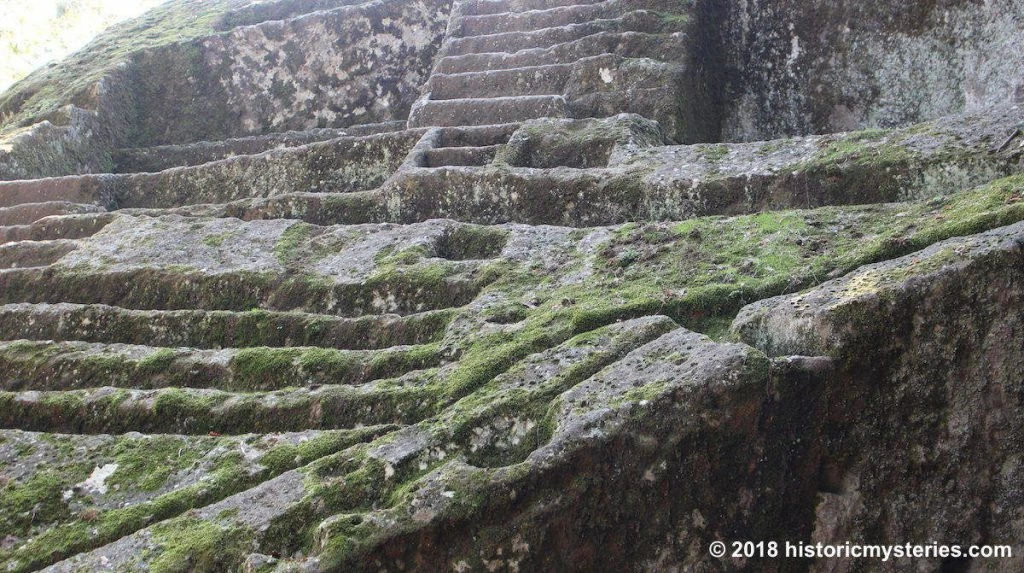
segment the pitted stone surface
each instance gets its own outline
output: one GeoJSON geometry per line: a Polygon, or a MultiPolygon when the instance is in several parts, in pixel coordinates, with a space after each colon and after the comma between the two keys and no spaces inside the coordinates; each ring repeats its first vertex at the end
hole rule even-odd
{"type": "MultiPolygon", "coordinates": [[[[40,71],[0,98],[0,569],[11,571],[789,571],[794,561],[709,558],[710,541],[788,539],[827,543],[1020,543],[1021,513],[1021,256],[1024,213],[1024,116],[1015,87],[1020,1],[884,4],[835,0],[813,9],[798,3],[638,0],[373,0],[172,0],[64,62],[40,71]]],[[[1009,560],[801,561],[808,571],[1020,571],[1024,552],[1009,560]]]]}

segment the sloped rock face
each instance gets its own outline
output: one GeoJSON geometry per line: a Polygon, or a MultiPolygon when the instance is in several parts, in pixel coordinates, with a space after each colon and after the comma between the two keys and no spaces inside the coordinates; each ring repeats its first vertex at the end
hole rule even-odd
{"type": "Polygon", "coordinates": [[[1024,266],[1024,111],[1016,105],[1018,54],[981,55],[1020,40],[1016,3],[806,3],[520,0],[340,2],[324,0],[171,2],[1,96],[0,199],[0,566],[10,571],[1020,571],[1021,559],[1022,270],[1024,266]],[[890,559],[711,557],[710,542],[1011,545],[1011,557],[890,559]],[[956,55],[945,74],[914,72],[935,58],[923,46],[956,55]]]}

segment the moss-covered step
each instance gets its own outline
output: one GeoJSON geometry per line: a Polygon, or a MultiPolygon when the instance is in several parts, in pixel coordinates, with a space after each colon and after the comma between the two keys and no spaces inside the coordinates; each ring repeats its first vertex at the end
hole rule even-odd
{"type": "Polygon", "coordinates": [[[402,346],[370,351],[357,351],[310,347],[269,348],[265,347],[217,350],[201,350],[118,344],[74,342],[36,342],[25,340],[0,343],[0,361],[4,374],[0,390],[67,390],[104,387],[151,389],[173,387],[211,388],[229,391],[255,391],[334,384],[357,385],[376,380],[397,377],[413,371],[441,366],[446,360],[445,354],[437,344],[402,346]]]}
{"type": "Polygon", "coordinates": [[[873,203],[932,197],[953,192],[1021,171],[1018,149],[998,147],[1024,118],[1024,111],[1015,106],[1004,106],[975,113],[950,117],[890,130],[878,129],[750,143],[638,148],[622,155],[618,164],[650,168],[643,181],[650,191],[646,212],[658,218],[678,219],[700,213],[744,212],[785,207],[814,207],[824,205],[873,203]]]}
{"type": "MultiPolygon", "coordinates": [[[[465,562],[464,568],[483,567],[483,560],[541,568],[544,552],[527,549],[542,546],[548,534],[546,520],[552,513],[590,515],[595,505],[619,499],[652,507],[666,503],[665,490],[676,471],[686,471],[696,481],[737,488],[752,479],[747,467],[759,454],[762,441],[754,437],[768,376],[768,360],[747,346],[719,344],[679,328],[625,355],[593,376],[569,383],[567,390],[551,402],[550,436],[521,461],[495,468],[478,467],[465,461],[473,441],[436,450],[426,467],[407,475],[382,459],[367,455],[372,451],[402,459],[404,450],[421,450],[421,434],[401,432],[320,459],[300,471],[306,481],[299,492],[288,473],[247,495],[239,495],[192,514],[160,524],[64,562],[55,570],[68,571],[103,563],[130,570],[145,570],[152,565],[139,555],[165,556],[180,564],[197,558],[226,569],[256,562],[295,567],[316,563],[321,569],[359,571],[395,566],[422,552],[422,544],[434,544],[445,530],[446,551],[431,554],[423,566],[442,571],[465,562]],[[580,483],[574,466],[596,460],[613,470],[580,483]],[[257,513],[242,506],[258,494],[268,496],[267,511],[257,513]],[[212,552],[210,535],[190,536],[188,532],[204,531],[227,542],[230,551],[212,552]],[[707,455],[730,460],[727,467],[707,475],[707,455]],[[522,526],[511,529],[498,527],[507,520],[522,526]],[[712,435],[720,439],[710,449],[707,443],[712,435]],[[674,451],[688,452],[682,459],[675,458],[674,451]],[[469,522],[481,536],[469,534],[469,522]]],[[[697,505],[693,495],[676,495],[670,502],[688,516],[697,505]]],[[[607,526],[624,532],[633,512],[615,512],[607,526]]],[[[712,520],[727,520],[733,497],[719,495],[716,502],[726,512],[707,516],[712,520]]],[[[706,534],[700,529],[688,529],[687,542],[703,541],[706,534]]]]}
{"type": "Polygon", "coordinates": [[[80,175],[29,181],[0,181],[0,206],[29,202],[60,200],[97,203],[109,207],[153,207],[162,208],[205,203],[222,203],[249,197],[263,197],[290,192],[322,190],[336,192],[360,191],[377,187],[393,173],[422,134],[422,130],[405,131],[360,137],[344,137],[290,148],[274,149],[255,154],[230,157],[195,166],[179,167],[155,173],[80,175]]]}
{"type": "MultiPolygon", "coordinates": [[[[403,484],[391,495],[389,506],[367,509],[357,507],[328,518],[317,528],[313,543],[315,558],[326,569],[364,571],[374,563],[388,567],[421,553],[421,543],[445,537],[446,548],[423,565],[432,568],[486,568],[486,564],[542,569],[549,553],[540,549],[556,528],[573,538],[578,532],[573,521],[561,521],[552,515],[579,514],[587,526],[612,530],[648,514],[613,511],[608,523],[597,524],[581,516],[592,515],[594,505],[629,501],[629,508],[669,503],[692,512],[692,506],[709,507],[684,494],[668,501],[675,489],[706,482],[724,488],[739,486],[750,474],[739,469],[758,453],[761,443],[753,437],[769,372],[768,360],[747,346],[718,344],[680,328],[623,356],[620,360],[565,390],[550,403],[551,437],[518,463],[489,469],[453,455],[403,484]],[[598,463],[610,471],[586,475],[615,476],[611,479],[591,477],[580,479],[579,468],[598,463]],[[706,456],[730,460],[725,468],[707,474],[706,456]],[[500,531],[498,515],[517,527],[500,531]],[[677,487],[679,472],[690,478],[677,487]],[[470,521],[477,537],[468,534],[470,521]]],[[[605,555],[601,561],[629,563],[629,550],[605,555]]],[[[687,529],[687,539],[704,537],[701,528],[687,529]]],[[[283,560],[296,565],[306,559],[283,560]]],[[[716,503],[727,506],[730,502],[723,498],[716,503]]]]}
{"type": "Polygon", "coordinates": [[[223,500],[155,524],[87,553],[81,553],[43,569],[49,572],[71,573],[111,565],[122,571],[145,571],[149,572],[243,570],[247,567],[263,569],[277,561],[270,554],[288,554],[305,543],[296,534],[307,513],[305,477],[300,471],[291,470],[223,500]],[[252,553],[254,547],[261,547],[267,554],[252,553]]]}
{"type": "MultiPolygon", "coordinates": [[[[743,340],[779,356],[778,363],[791,362],[790,354],[823,354],[832,367],[822,381],[800,385],[805,393],[818,394],[819,413],[809,418],[826,422],[818,484],[807,524],[831,520],[839,526],[816,531],[821,544],[840,543],[849,538],[865,538],[882,529],[903,536],[928,536],[940,544],[961,538],[1016,539],[1020,530],[1021,469],[1017,462],[1024,439],[1024,315],[1019,310],[1024,302],[1024,224],[1017,223],[970,236],[953,238],[899,258],[867,266],[803,292],[760,301],[745,308],[733,324],[733,333],[743,340]]],[[[924,569],[941,570],[944,560],[937,557],[920,561],[924,569]]],[[[1004,571],[1019,568],[1015,560],[1004,571]]]]}
{"type": "Polygon", "coordinates": [[[56,269],[52,267],[0,270],[1,303],[69,301],[78,304],[102,304],[138,309],[198,309],[244,311],[259,309],[284,312],[298,310],[314,313],[353,317],[369,314],[413,314],[463,305],[474,297],[491,276],[479,273],[452,275],[452,265],[430,265],[401,272],[383,273],[363,283],[332,283],[319,276],[283,276],[250,272],[229,272],[212,275],[185,269],[141,269],[121,271],[94,272],[56,269]]]}
{"type": "Polygon", "coordinates": [[[18,241],[37,241],[87,238],[100,231],[115,218],[112,213],[96,213],[94,214],[68,215],[57,215],[44,217],[31,223],[22,225],[0,226],[0,244],[18,241]]]}
{"type": "MultiPolygon", "coordinates": [[[[144,390],[107,387],[80,390],[0,392],[0,428],[73,433],[122,433],[127,432],[201,434],[212,432],[232,434],[298,431],[309,429],[344,429],[380,424],[404,424],[413,423],[435,413],[443,401],[438,374],[434,370],[415,371],[398,378],[371,382],[355,386],[338,384],[255,392],[227,392],[222,390],[172,387],[144,390]]],[[[259,367],[264,364],[257,362],[248,366],[259,367]]]]}
{"type": "MultiPolygon", "coordinates": [[[[1000,108],[997,113],[944,119],[895,130],[874,130],[764,142],[682,146],[625,145],[609,157],[610,167],[533,169],[499,162],[483,167],[451,167],[401,170],[377,190],[356,194],[293,194],[181,212],[250,218],[295,217],[320,224],[349,224],[384,221],[410,223],[439,218],[486,224],[511,222],[582,227],[636,221],[680,220],[699,216],[740,214],[770,210],[899,201],[949,194],[1020,171],[1016,148],[990,153],[1024,116],[1020,109],[1000,108]]],[[[548,166],[573,159],[569,148],[578,147],[572,125],[544,120],[533,126],[527,124],[511,139],[524,149],[539,149],[511,162],[548,166]]],[[[619,135],[613,128],[604,141],[614,141],[619,135]]]]}
{"type": "Polygon", "coordinates": [[[115,173],[157,172],[176,167],[185,167],[198,165],[240,155],[254,155],[272,149],[295,147],[314,142],[336,139],[348,135],[347,129],[322,128],[303,131],[293,131],[252,136],[215,141],[203,141],[184,144],[155,146],[151,147],[117,149],[112,154],[115,173]]]}
{"type": "Polygon", "coordinates": [[[79,552],[101,546],[141,528],[219,500],[256,485],[283,472],[383,434],[395,428],[382,426],[351,430],[232,436],[199,436],[127,434],[122,436],[46,434],[0,429],[0,475],[4,476],[0,492],[0,534],[8,541],[0,551],[0,562],[7,571],[30,571],[79,552]]]}
{"type": "Polygon", "coordinates": [[[0,269],[15,268],[37,267],[49,265],[77,247],[73,240],[58,240],[30,241],[21,241],[6,243],[0,243],[0,269]]]}
{"type": "Polygon", "coordinates": [[[28,225],[38,220],[48,216],[99,213],[105,211],[102,206],[91,204],[74,203],[66,201],[50,201],[38,203],[25,203],[7,207],[0,207],[0,226],[11,226],[28,225]]]}
{"type": "MultiPolygon", "coordinates": [[[[361,447],[327,456],[302,470],[307,476],[301,491],[289,493],[295,480],[285,476],[266,485],[286,495],[287,503],[279,503],[276,498],[264,504],[277,523],[270,528],[278,537],[250,527],[235,528],[237,533],[255,534],[265,552],[279,553],[282,547],[293,550],[306,544],[317,522],[313,517],[323,518],[334,512],[390,504],[406,495],[402,488],[452,456],[471,455],[480,460],[491,460],[503,466],[523,458],[550,437],[542,418],[534,422],[512,418],[534,415],[543,418],[553,397],[636,348],[675,328],[673,321],[663,317],[651,317],[621,323],[582,335],[552,350],[541,352],[497,379],[485,397],[466,398],[438,417],[429,419],[408,430],[396,429],[373,442],[373,448],[361,447]]],[[[155,526],[160,531],[178,531],[181,526],[191,528],[207,518],[247,521],[255,517],[233,508],[249,496],[243,494],[177,520],[155,526]]],[[[190,545],[182,548],[191,553],[199,548],[190,545]]],[[[226,555],[224,559],[236,559],[238,555],[226,555]]]]}
{"type": "MultiPolygon", "coordinates": [[[[68,303],[46,304],[0,304],[0,341],[18,339],[117,343],[172,347],[186,347],[210,349],[263,346],[275,347],[306,346],[358,350],[427,343],[440,340],[454,310],[431,311],[404,316],[378,315],[350,318],[295,312],[279,312],[252,310],[244,312],[188,310],[167,311],[155,310],[133,310],[97,304],[85,305],[68,303]]],[[[3,266],[4,247],[0,245],[0,266],[3,266]]]]}
{"type": "Polygon", "coordinates": [[[305,130],[271,133],[211,141],[200,141],[188,143],[117,149],[111,153],[114,173],[153,173],[177,167],[188,167],[238,156],[254,155],[273,149],[297,147],[311,143],[338,139],[344,137],[369,136],[406,130],[406,122],[402,120],[384,122],[354,125],[343,128],[314,128],[305,130]]]}
{"type": "Polygon", "coordinates": [[[76,250],[44,269],[11,269],[0,271],[3,302],[65,302],[114,305],[128,308],[165,310],[192,309],[245,311],[258,308],[283,311],[295,310],[352,317],[368,314],[410,314],[460,306],[472,299],[493,277],[486,261],[501,252],[504,232],[464,227],[448,222],[435,222],[413,227],[369,226],[323,228],[285,220],[244,222],[236,219],[197,220],[179,217],[151,218],[114,215],[114,221],[93,241],[80,241],[76,250]]]}
{"type": "MultiPolygon", "coordinates": [[[[1020,269],[1024,268],[1024,223],[1019,222],[974,235],[947,239],[905,256],[861,267],[850,273],[802,292],[765,299],[744,307],[732,324],[731,334],[771,355],[803,354],[808,355],[827,355],[838,360],[849,361],[864,355],[866,346],[876,347],[884,341],[893,340],[904,331],[922,327],[915,323],[934,308],[936,314],[954,303],[962,304],[964,300],[997,300],[1001,306],[997,308],[980,308],[970,315],[957,316],[956,320],[942,325],[942,329],[957,330],[956,321],[971,322],[970,329],[981,329],[997,319],[1002,310],[1013,307],[1021,299],[1020,269]]],[[[1010,323],[1018,324],[1019,320],[1011,318],[1010,323]]]]}
{"type": "Polygon", "coordinates": [[[545,241],[546,259],[511,268],[483,291],[478,312],[487,322],[520,326],[507,335],[509,340],[540,325],[564,321],[577,325],[603,325],[618,319],[664,313],[689,328],[722,335],[738,308],[758,299],[794,291],[840,276],[862,265],[904,255],[950,237],[973,234],[1024,219],[1024,177],[1016,176],[956,194],[927,200],[866,206],[831,207],[728,217],[703,217],[679,223],[649,223],[573,231],[572,238],[545,241]]]}
{"type": "Polygon", "coordinates": [[[475,465],[482,467],[498,467],[516,464],[550,439],[552,428],[551,403],[558,395],[639,347],[678,327],[672,320],[662,315],[622,321],[578,335],[554,347],[528,356],[435,416],[401,430],[392,439],[379,441],[368,453],[369,459],[382,460],[398,477],[419,475],[455,453],[475,465]]]}

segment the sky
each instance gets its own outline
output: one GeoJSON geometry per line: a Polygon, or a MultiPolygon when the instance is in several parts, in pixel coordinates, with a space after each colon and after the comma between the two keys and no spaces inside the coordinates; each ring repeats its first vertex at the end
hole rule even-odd
{"type": "Polygon", "coordinates": [[[121,20],[136,16],[165,0],[0,0],[0,92],[33,70],[51,61],[59,59],[83,46],[104,29],[121,20]]]}

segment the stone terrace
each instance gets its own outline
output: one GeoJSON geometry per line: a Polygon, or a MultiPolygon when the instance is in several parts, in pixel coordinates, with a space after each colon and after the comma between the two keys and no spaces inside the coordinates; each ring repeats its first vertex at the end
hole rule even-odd
{"type": "MultiPolygon", "coordinates": [[[[880,125],[858,120],[849,132],[822,124],[811,134],[756,141],[715,142],[746,121],[753,140],[782,119],[745,120],[750,107],[716,108],[708,90],[730,91],[711,64],[733,65],[742,50],[725,42],[740,16],[713,2],[518,0],[194,2],[176,0],[128,28],[155,32],[126,56],[112,48],[127,40],[113,31],[75,58],[27,79],[0,98],[5,118],[0,161],[0,565],[10,571],[551,571],[788,570],[782,562],[711,560],[703,549],[715,539],[978,543],[1022,540],[1020,475],[1024,238],[1024,111],[1009,97],[880,125]],[[44,100],[40,85],[59,85],[75,98],[44,100]],[[718,18],[723,29],[715,44],[706,27],[718,18]]],[[[946,19],[927,19],[906,38],[970,36],[970,26],[949,32],[946,19]]],[[[954,20],[996,27],[1001,17],[960,2],[954,20]]],[[[985,564],[988,571],[1019,571],[1024,557],[985,564]]],[[[931,560],[927,570],[952,571],[962,563],[931,560]]],[[[891,26],[889,7],[868,15],[891,26]]],[[[771,20],[756,1],[747,15],[771,20]]]]}

